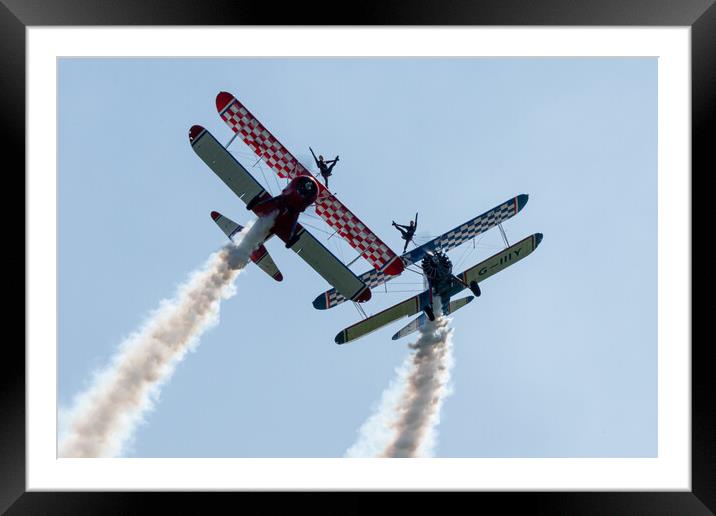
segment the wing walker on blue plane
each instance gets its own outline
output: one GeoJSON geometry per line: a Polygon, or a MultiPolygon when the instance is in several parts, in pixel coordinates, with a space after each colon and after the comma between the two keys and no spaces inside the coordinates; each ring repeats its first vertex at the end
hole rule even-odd
{"type": "MultiPolygon", "coordinates": [[[[225,147],[205,128],[194,124],[189,131],[189,139],[193,150],[238,197],[259,217],[275,217],[265,241],[276,235],[333,287],[315,298],[312,305],[319,310],[331,309],[347,300],[360,304],[371,299],[371,289],[386,283],[411,266],[420,267],[427,284],[423,292],[349,326],[336,335],[335,343],[342,344],[355,340],[404,317],[420,314],[392,336],[394,341],[420,329],[439,314],[448,315],[468,304],[481,295],[480,283],[526,257],[538,247],[543,237],[541,233],[535,233],[510,246],[502,224],[523,209],[529,199],[526,194],[519,195],[427,242],[407,251],[416,231],[418,214],[407,226],[392,222],[405,242],[402,256],[398,256],[328,190],[328,178],[339,158],[328,161],[316,157],[309,147],[325,182],[325,187],[231,94],[222,92],[217,95],[216,106],[220,116],[235,134],[225,147]],[[300,224],[299,216],[312,204],[316,213],[359,253],[374,268],[358,276],[300,224]],[[453,274],[453,265],[446,253],[497,225],[506,244],[505,249],[458,274],[453,274]],[[263,161],[288,183],[278,195],[272,196],[226,149],[236,135],[240,137],[263,161]],[[453,301],[452,297],[467,289],[473,294],[453,301]]],[[[249,258],[277,282],[284,278],[262,242],[249,258]]],[[[241,225],[213,210],[210,217],[230,239],[242,229],[241,225]]]]}

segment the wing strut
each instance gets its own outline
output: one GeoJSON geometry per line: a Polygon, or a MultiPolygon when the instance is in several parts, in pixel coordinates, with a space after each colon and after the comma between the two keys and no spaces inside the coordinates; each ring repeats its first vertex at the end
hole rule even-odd
{"type": "Polygon", "coordinates": [[[238,135],[238,133],[234,133],[232,137],[230,139],[225,146],[225,147],[228,151],[228,148],[234,140],[238,135]]]}
{"type": "Polygon", "coordinates": [[[363,319],[367,319],[368,317],[365,311],[361,305],[355,302],[353,302],[354,305],[363,319]]]}
{"type": "Polygon", "coordinates": [[[498,226],[501,233],[503,239],[505,243],[505,248],[509,247],[510,244],[509,243],[505,232],[503,227],[501,223],[497,225],[498,226]]]}

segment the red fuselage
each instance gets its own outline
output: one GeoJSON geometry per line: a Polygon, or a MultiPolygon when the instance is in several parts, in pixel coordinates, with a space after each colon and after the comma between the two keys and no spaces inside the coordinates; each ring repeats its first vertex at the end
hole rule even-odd
{"type": "Polygon", "coordinates": [[[311,176],[304,175],[293,178],[279,195],[272,198],[268,196],[251,208],[257,216],[262,217],[277,212],[270,234],[275,234],[285,242],[289,240],[295,230],[299,215],[316,200],[320,188],[318,182],[311,176]]]}

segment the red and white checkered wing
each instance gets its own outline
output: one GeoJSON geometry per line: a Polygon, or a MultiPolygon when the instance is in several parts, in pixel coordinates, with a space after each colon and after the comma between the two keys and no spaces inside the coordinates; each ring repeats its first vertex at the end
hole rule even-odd
{"type": "Polygon", "coordinates": [[[250,112],[246,107],[231,94],[226,92],[221,92],[217,95],[216,102],[217,110],[220,116],[233,131],[239,134],[243,141],[282,178],[292,179],[299,175],[312,175],[250,112]]]}
{"type": "Polygon", "coordinates": [[[384,243],[356,216],[334,196],[326,189],[322,189],[315,203],[315,212],[333,228],[377,270],[381,270],[388,275],[400,274],[404,269],[404,265],[401,259],[384,243]]]}

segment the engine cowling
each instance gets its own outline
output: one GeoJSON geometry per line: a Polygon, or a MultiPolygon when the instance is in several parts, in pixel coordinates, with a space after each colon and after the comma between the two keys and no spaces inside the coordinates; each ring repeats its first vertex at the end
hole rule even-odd
{"type": "Polygon", "coordinates": [[[452,274],[452,264],[447,255],[439,250],[427,254],[422,261],[422,268],[429,280],[437,280],[448,276],[452,274]]]}
{"type": "Polygon", "coordinates": [[[470,290],[474,293],[477,298],[481,295],[481,290],[478,283],[476,281],[472,281],[469,285],[470,290]]]}
{"type": "Polygon", "coordinates": [[[286,206],[290,211],[297,212],[302,212],[317,199],[319,191],[319,186],[315,178],[305,175],[293,178],[282,192],[286,206]]]}

